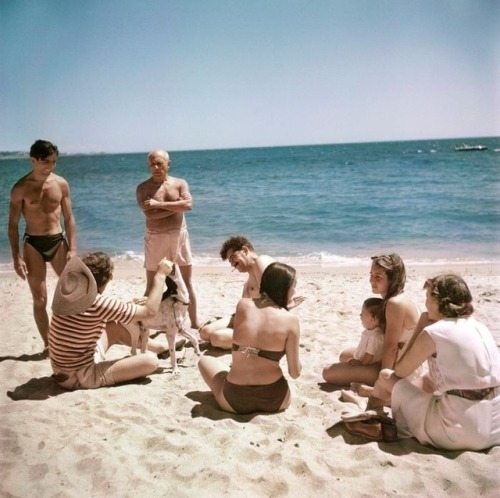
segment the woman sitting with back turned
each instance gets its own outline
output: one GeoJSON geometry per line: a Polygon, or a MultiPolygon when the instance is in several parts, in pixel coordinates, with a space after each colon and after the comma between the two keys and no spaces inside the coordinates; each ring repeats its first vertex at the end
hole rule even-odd
{"type": "Polygon", "coordinates": [[[235,316],[232,352],[232,363],[229,373],[220,361],[213,357],[203,356],[199,362],[199,369],[205,381],[213,392],[217,402],[224,411],[242,414],[258,412],[276,412],[287,408],[290,403],[290,391],[279,364],[280,359],[286,355],[289,375],[295,379],[300,375],[299,344],[300,330],[298,318],[288,313],[288,305],[293,299],[296,283],[295,270],[286,264],[275,262],[268,266],[262,276],[259,298],[243,298],[238,303],[235,316]]]}

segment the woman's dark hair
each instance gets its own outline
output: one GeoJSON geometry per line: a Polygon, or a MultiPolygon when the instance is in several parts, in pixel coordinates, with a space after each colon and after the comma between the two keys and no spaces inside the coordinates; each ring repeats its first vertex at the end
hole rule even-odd
{"type": "Polygon", "coordinates": [[[374,256],[371,258],[373,263],[374,264],[384,269],[388,277],[389,286],[388,291],[384,299],[386,301],[392,297],[403,292],[406,280],[406,273],[404,264],[400,256],[396,252],[388,255],[374,256]]]}
{"type": "Polygon", "coordinates": [[[82,259],[83,263],[89,268],[95,279],[98,288],[104,286],[111,280],[113,272],[114,266],[108,255],[103,252],[95,252],[85,255],[82,259]]]}
{"type": "Polygon", "coordinates": [[[286,264],[278,262],[274,262],[267,266],[262,276],[260,288],[260,293],[265,295],[277,305],[283,308],[287,309],[288,301],[288,293],[296,278],[296,270],[292,267],[286,264]]]}
{"type": "Polygon", "coordinates": [[[49,141],[42,140],[38,140],[34,142],[30,149],[30,157],[37,159],[44,159],[50,155],[54,153],[58,156],[59,152],[57,146],[49,141]]]}
{"type": "Polygon", "coordinates": [[[472,297],[469,289],[466,283],[460,276],[453,274],[443,274],[426,280],[424,285],[424,289],[429,289],[431,295],[438,303],[438,309],[441,315],[450,318],[456,318],[468,316],[472,314],[474,310],[472,303],[472,297]]]}

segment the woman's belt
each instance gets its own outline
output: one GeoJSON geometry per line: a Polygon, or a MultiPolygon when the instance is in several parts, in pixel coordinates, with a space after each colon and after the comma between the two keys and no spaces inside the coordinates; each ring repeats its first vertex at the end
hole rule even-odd
{"type": "Polygon", "coordinates": [[[484,399],[490,395],[496,388],[495,387],[486,388],[475,390],[461,390],[457,389],[446,391],[446,394],[457,396],[463,398],[474,401],[478,401],[484,399]]]}

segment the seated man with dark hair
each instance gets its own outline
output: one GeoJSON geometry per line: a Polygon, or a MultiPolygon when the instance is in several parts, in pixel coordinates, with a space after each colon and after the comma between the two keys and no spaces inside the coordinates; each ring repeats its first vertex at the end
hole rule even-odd
{"type": "MultiPolygon", "coordinates": [[[[220,253],[222,260],[228,260],[232,267],[242,273],[248,273],[248,278],[244,285],[242,295],[243,298],[256,298],[260,296],[260,286],[262,274],[268,265],[275,260],[267,255],[257,255],[251,242],[244,236],[239,235],[237,236],[232,236],[223,243],[220,253]]],[[[226,317],[211,319],[200,328],[200,338],[210,342],[213,346],[228,350],[232,348],[233,325],[234,314],[226,317]]]]}

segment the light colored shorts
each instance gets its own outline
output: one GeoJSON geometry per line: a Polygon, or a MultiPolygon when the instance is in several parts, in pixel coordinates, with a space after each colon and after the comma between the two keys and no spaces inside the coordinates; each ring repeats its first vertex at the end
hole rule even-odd
{"type": "Polygon", "coordinates": [[[61,387],[68,390],[83,389],[93,389],[116,384],[116,382],[111,372],[111,368],[118,360],[110,360],[92,364],[80,369],[68,372],[59,371],[58,369],[54,369],[55,378],[61,387]]]}
{"type": "Polygon", "coordinates": [[[169,230],[164,233],[156,233],[146,232],[144,239],[144,245],[145,257],[144,268],[149,271],[156,271],[160,260],[165,257],[179,266],[188,266],[192,264],[192,256],[188,231],[187,228],[169,230]]]}

